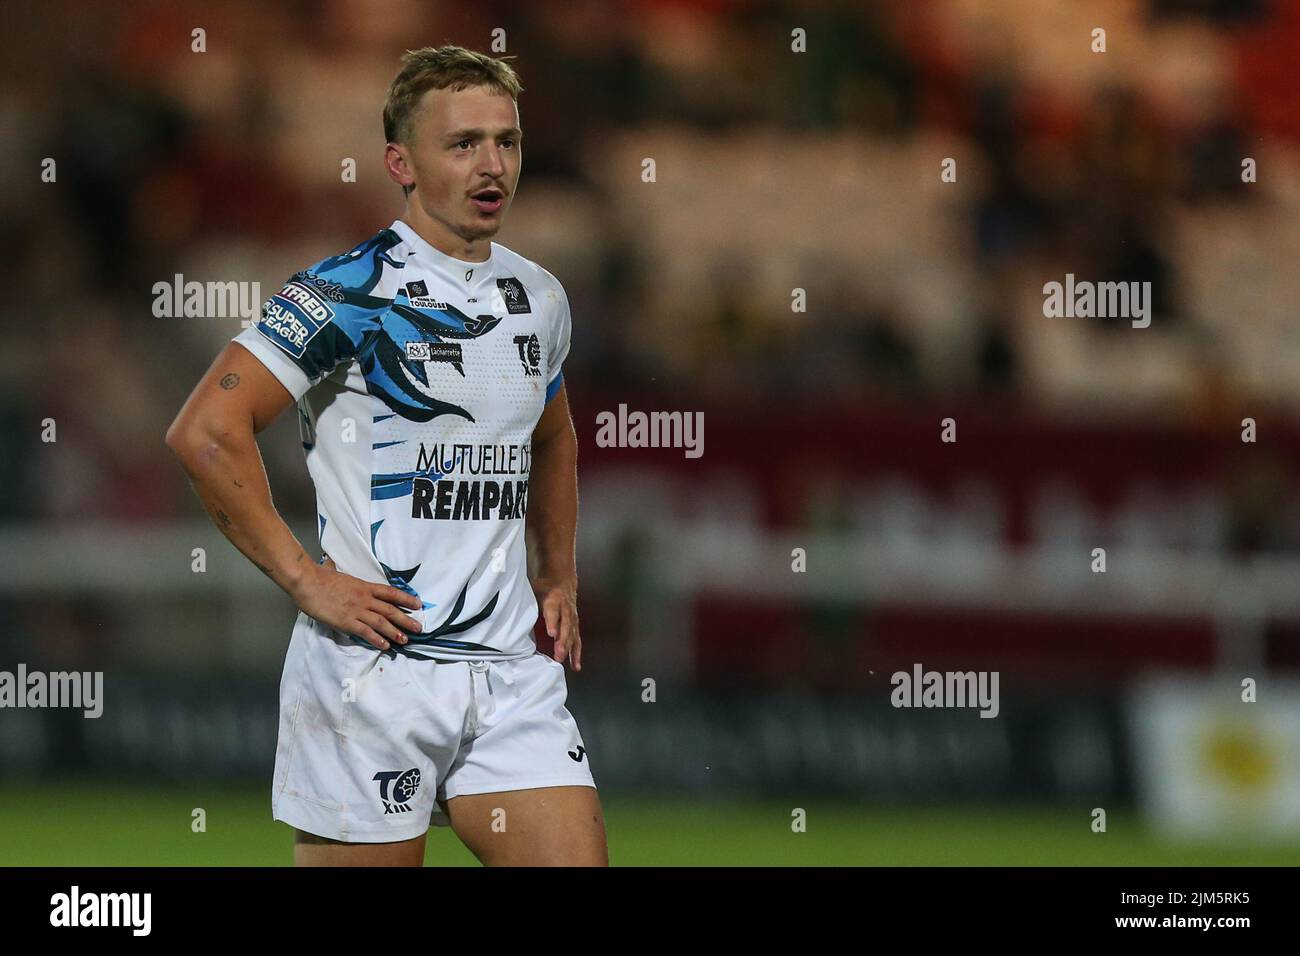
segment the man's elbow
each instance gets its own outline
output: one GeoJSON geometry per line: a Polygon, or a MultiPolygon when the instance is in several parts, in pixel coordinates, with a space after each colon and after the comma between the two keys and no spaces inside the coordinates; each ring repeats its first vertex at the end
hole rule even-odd
{"type": "Polygon", "coordinates": [[[187,430],[182,423],[182,418],[179,416],[171,422],[166,432],[164,441],[167,448],[179,458],[187,446],[188,438],[187,430]]]}
{"type": "Polygon", "coordinates": [[[195,459],[197,449],[200,442],[192,430],[178,417],[168,428],[165,437],[165,444],[183,468],[188,472],[193,472],[192,463],[195,459]]]}
{"type": "Polygon", "coordinates": [[[179,416],[168,428],[165,437],[165,444],[186,470],[192,472],[215,457],[222,444],[214,431],[186,420],[183,416],[179,416]]]}

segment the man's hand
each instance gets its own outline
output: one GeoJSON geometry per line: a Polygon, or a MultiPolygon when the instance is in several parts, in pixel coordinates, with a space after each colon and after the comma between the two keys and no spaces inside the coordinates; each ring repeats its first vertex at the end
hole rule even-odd
{"type": "Polygon", "coordinates": [[[419,610],[423,604],[417,597],[393,587],[363,580],[337,571],[332,559],[327,558],[324,563],[314,567],[293,590],[292,595],[299,608],[317,621],[342,632],[360,637],[378,649],[389,650],[391,640],[405,645],[409,640],[399,627],[418,634],[422,629],[419,623],[401,611],[401,606],[419,610]]]}
{"type": "Polygon", "coordinates": [[[539,578],[531,582],[545,622],[548,635],[555,641],[553,653],[554,659],[562,664],[567,656],[574,671],[581,671],[581,643],[576,603],[577,579],[573,578],[561,580],[557,579],[539,578]]]}

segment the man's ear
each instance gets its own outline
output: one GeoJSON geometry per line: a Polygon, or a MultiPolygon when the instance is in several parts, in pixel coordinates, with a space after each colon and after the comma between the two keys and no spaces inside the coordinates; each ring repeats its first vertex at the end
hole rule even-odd
{"type": "Polygon", "coordinates": [[[405,147],[400,144],[391,142],[386,145],[385,156],[385,165],[391,180],[402,187],[406,193],[414,184],[413,174],[405,147]]]}

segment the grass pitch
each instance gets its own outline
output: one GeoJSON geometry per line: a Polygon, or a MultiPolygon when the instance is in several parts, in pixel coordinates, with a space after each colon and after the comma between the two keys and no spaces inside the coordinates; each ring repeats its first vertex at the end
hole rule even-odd
{"type": "MultiPolygon", "coordinates": [[[[1168,843],[1144,829],[1135,813],[1112,812],[1104,835],[1091,832],[1089,811],[1031,807],[898,809],[824,799],[745,802],[635,797],[603,793],[612,865],[650,866],[969,865],[1075,866],[1300,866],[1300,840],[1168,843]],[[793,808],[806,810],[806,832],[791,831],[793,808]]],[[[268,788],[203,785],[168,787],[94,786],[45,782],[38,785],[0,784],[0,866],[277,866],[292,862],[292,830],[271,819],[268,788]],[[206,832],[191,831],[194,808],[206,811],[206,832]]],[[[426,865],[464,866],[478,863],[447,828],[433,828],[429,835],[426,865]]]]}

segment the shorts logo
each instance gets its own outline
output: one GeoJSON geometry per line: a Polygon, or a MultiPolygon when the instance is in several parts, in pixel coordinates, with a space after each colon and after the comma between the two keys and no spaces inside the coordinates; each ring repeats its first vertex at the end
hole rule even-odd
{"type": "Polygon", "coordinates": [[[379,782],[381,803],[383,804],[385,814],[407,812],[411,810],[410,802],[415,796],[421,781],[420,771],[415,767],[404,771],[388,771],[376,773],[372,779],[379,782]]]}
{"type": "Polygon", "coordinates": [[[517,278],[511,277],[496,280],[504,299],[509,314],[531,313],[531,308],[526,291],[517,278]]]}
{"type": "Polygon", "coordinates": [[[540,344],[536,333],[527,335],[517,335],[512,338],[517,347],[518,355],[526,377],[532,377],[541,376],[540,363],[541,353],[540,344]]]}
{"type": "Polygon", "coordinates": [[[578,745],[575,751],[567,751],[568,756],[576,762],[581,762],[585,755],[585,749],[582,745],[578,745]]]}

